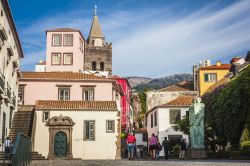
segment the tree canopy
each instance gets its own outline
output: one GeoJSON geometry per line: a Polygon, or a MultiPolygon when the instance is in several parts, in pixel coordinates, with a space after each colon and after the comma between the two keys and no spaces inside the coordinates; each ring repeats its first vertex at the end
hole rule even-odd
{"type": "Polygon", "coordinates": [[[225,142],[229,141],[233,147],[238,149],[240,144],[240,138],[245,127],[247,126],[249,131],[250,125],[250,66],[249,66],[241,72],[239,76],[228,84],[229,85],[219,87],[218,89],[203,96],[203,102],[205,103],[206,111],[205,120],[206,124],[212,128],[215,133],[217,137],[225,142]]]}

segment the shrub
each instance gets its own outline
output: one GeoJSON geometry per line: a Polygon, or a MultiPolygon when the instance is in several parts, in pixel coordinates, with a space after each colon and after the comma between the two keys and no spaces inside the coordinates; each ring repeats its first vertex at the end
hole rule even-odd
{"type": "Polygon", "coordinates": [[[173,154],[175,155],[179,155],[180,151],[180,146],[178,144],[174,146],[173,149],[173,154]]]}
{"type": "Polygon", "coordinates": [[[123,132],[121,132],[120,137],[121,138],[126,138],[127,137],[127,133],[123,132]]]}
{"type": "Polygon", "coordinates": [[[245,141],[241,142],[241,149],[244,151],[250,151],[250,141],[245,141]]]}

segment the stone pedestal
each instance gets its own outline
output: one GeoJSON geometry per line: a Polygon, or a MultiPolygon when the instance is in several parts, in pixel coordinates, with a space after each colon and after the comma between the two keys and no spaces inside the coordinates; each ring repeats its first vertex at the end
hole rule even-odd
{"type": "Polygon", "coordinates": [[[207,157],[207,153],[205,149],[197,149],[191,148],[187,150],[187,157],[190,159],[206,159],[207,157]]]}

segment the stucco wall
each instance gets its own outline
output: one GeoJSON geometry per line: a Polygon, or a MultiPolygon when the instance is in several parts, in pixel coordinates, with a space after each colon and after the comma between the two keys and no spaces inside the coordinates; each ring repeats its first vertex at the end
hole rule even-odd
{"type": "Polygon", "coordinates": [[[142,145],[147,146],[147,142],[143,141],[143,133],[135,133],[136,141],[136,145],[139,146],[137,145],[142,145]]]}
{"type": "MultiPolygon", "coordinates": [[[[47,72],[54,71],[66,71],[79,72],[79,70],[83,71],[84,57],[84,51],[81,51],[80,48],[80,38],[83,40],[79,32],[47,32],[47,38],[46,61],[46,70],[47,72]],[[62,46],[52,46],[52,34],[62,34],[62,46]],[[63,34],[73,34],[73,46],[63,46],[63,34]],[[71,65],[63,65],[63,53],[73,53],[73,64],[71,65]],[[54,53],[61,53],[61,65],[51,65],[51,54],[54,53]]],[[[84,44],[83,47],[84,49],[84,44]]]]}
{"type": "Polygon", "coordinates": [[[218,81],[225,77],[225,75],[229,73],[229,70],[199,70],[199,95],[201,96],[206,92],[209,87],[216,83],[217,82],[205,82],[204,77],[205,74],[214,73],[218,74],[217,75],[217,81],[218,81]]]}
{"type": "Polygon", "coordinates": [[[112,96],[112,83],[110,82],[105,82],[107,83],[101,82],[86,82],[82,83],[76,82],[30,82],[20,81],[20,85],[25,85],[24,92],[24,105],[35,105],[36,100],[58,100],[58,85],[64,85],[71,86],[70,89],[70,100],[82,100],[82,88],[81,86],[91,85],[95,86],[94,95],[94,100],[97,101],[110,101],[115,100],[112,96]]]}
{"type": "MultiPolygon", "coordinates": [[[[91,159],[115,159],[116,149],[116,145],[115,145],[117,133],[117,120],[115,126],[115,133],[106,133],[106,120],[116,120],[117,112],[105,112],[83,111],[50,111],[50,119],[54,116],[67,116],[71,118],[75,124],[73,127],[72,136],[72,152],[74,158],[91,159]],[[95,141],[83,141],[83,134],[84,120],[95,120],[95,141]]],[[[42,120],[42,111],[36,111],[37,115],[36,131],[35,138],[35,151],[36,151],[47,157],[49,150],[49,129],[42,120]]]]}
{"type": "Polygon", "coordinates": [[[149,110],[156,106],[158,106],[166,103],[177,98],[178,96],[183,95],[192,95],[196,96],[197,94],[197,92],[195,91],[186,91],[172,92],[168,92],[152,91],[148,91],[150,92],[146,92],[147,98],[146,103],[147,101],[147,110],[149,110]]]}

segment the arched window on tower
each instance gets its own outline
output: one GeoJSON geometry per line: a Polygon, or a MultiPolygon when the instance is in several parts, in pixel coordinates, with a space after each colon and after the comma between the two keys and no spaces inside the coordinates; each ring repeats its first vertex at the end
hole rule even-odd
{"type": "Polygon", "coordinates": [[[100,71],[104,71],[104,62],[101,62],[100,65],[100,71]]]}
{"type": "Polygon", "coordinates": [[[92,63],[92,70],[95,71],[96,71],[96,62],[94,60],[92,63]]]}

